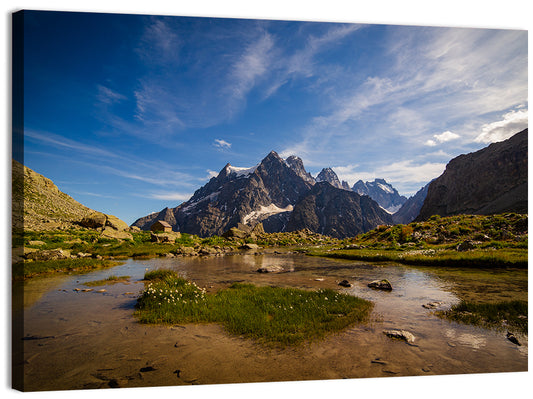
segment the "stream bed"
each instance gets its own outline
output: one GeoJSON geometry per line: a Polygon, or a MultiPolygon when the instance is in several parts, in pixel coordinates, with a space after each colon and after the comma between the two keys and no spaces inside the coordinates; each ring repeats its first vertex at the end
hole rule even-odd
{"type": "Polygon", "coordinates": [[[491,270],[413,267],[390,263],[374,263],[328,259],[295,254],[265,253],[199,257],[159,258],[144,260],[129,259],[122,265],[85,274],[60,275],[32,279],[14,287],[14,304],[21,304],[13,310],[14,323],[21,326],[21,345],[15,343],[13,372],[27,391],[229,383],[285,381],[528,371],[528,340],[526,335],[515,334],[522,345],[516,345],[505,338],[506,330],[493,330],[446,321],[434,315],[424,304],[438,302],[438,309],[446,309],[462,299],[488,301],[520,299],[527,301],[527,270],[491,270]],[[319,341],[288,348],[266,347],[244,338],[227,334],[222,327],[215,324],[152,326],[140,325],[133,315],[136,299],[144,287],[143,278],[146,271],[159,268],[171,268],[211,293],[239,281],[257,284],[308,289],[330,288],[372,301],[375,305],[369,322],[352,327],[319,341]],[[382,331],[390,329],[408,330],[416,337],[413,344],[387,337],[382,331]],[[129,276],[125,282],[89,287],[83,283],[105,279],[110,276],[129,276]],[[393,291],[378,291],[366,286],[375,279],[388,279],[393,287],[393,291]],[[266,266],[282,266],[283,273],[258,273],[257,269],[266,266]],[[337,284],[346,279],[353,285],[346,289],[337,284]]]}

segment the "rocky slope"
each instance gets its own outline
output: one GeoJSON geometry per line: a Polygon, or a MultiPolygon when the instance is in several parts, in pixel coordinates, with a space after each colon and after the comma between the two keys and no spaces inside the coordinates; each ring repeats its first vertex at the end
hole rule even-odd
{"type": "Polygon", "coordinates": [[[67,228],[76,226],[75,221],[79,221],[94,211],[78,202],[68,195],[60,191],[56,185],[49,179],[37,173],[13,159],[12,164],[12,205],[13,227],[18,230],[24,229],[29,230],[50,230],[60,228],[67,228]]]}
{"type": "Polygon", "coordinates": [[[380,207],[377,203],[367,196],[362,196],[353,192],[337,188],[326,182],[318,182],[295,206],[290,216],[286,229],[288,231],[294,231],[306,228],[317,233],[337,238],[350,237],[368,231],[380,225],[392,223],[392,217],[380,207]]]}
{"type": "MultiPolygon", "coordinates": [[[[195,192],[191,199],[175,208],[166,208],[161,211],[141,218],[132,225],[147,231],[156,220],[164,220],[172,226],[174,231],[184,232],[201,236],[221,235],[233,227],[253,226],[262,222],[265,232],[270,233],[308,228],[312,231],[327,234],[331,233],[338,237],[358,231],[365,231],[379,224],[393,221],[389,218],[376,217],[374,208],[366,204],[373,201],[369,198],[362,201],[356,193],[339,194],[337,187],[334,192],[327,188],[335,189],[329,182],[317,183],[305,169],[300,158],[290,156],[286,161],[273,151],[257,165],[251,168],[238,168],[228,164],[204,186],[195,192]],[[337,216],[338,212],[350,214],[346,219],[337,216]],[[314,204],[324,209],[311,209],[314,204]],[[326,198],[329,195],[336,198],[336,201],[326,198]],[[347,223],[357,223],[352,227],[347,227],[347,223]],[[298,212],[292,212],[299,205],[298,212]],[[361,203],[365,204],[361,209],[361,203]]],[[[337,177],[332,170],[328,178],[336,178],[338,183],[337,177]]]]}
{"type": "Polygon", "coordinates": [[[427,194],[430,182],[423,187],[413,196],[407,199],[398,211],[392,215],[395,224],[407,224],[412,222],[419,214],[427,194]]]}
{"type": "Polygon", "coordinates": [[[399,194],[397,190],[383,179],[376,179],[372,182],[364,182],[360,180],[353,185],[352,190],[361,195],[368,195],[374,200],[383,208],[392,214],[398,211],[402,205],[406,202],[407,198],[399,194]]]}
{"type": "Polygon", "coordinates": [[[129,225],[114,216],[95,211],[83,205],[62,191],[49,179],[14,160],[12,160],[12,222],[14,232],[29,231],[40,231],[86,227],[100,230],[105,237],[112,238],[130,239],[132,237],[124,230],[129,230],[129,225]]]}
{"type": "Polygon", "coordinates": [[[527,140],[528,128],[499,143],[494,143],[483,149],[476,152],[458,156],[449,162],[444,173],[430,184],[427,195],[419,215],[416,220],[420,221],[426,220],[433,215],[444,216],[462,214],[491,214],[507,212],[527,213],[527,157],[528,147],[527,140]]]}

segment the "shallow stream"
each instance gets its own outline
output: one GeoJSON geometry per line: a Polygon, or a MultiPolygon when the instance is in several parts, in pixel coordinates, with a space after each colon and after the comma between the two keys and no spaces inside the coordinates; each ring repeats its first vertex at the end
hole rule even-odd
{"type": "Polygon", "coordinates": [[[506,330],[496,331],[442,320],[421,305],[439,301],[439,309],[445,309],[463,299],[491,301],[516,299],[527,300],[527,270],[466,270],[438,268],[411,267],[388,263],[370,263],[319,258],[296,254],[272,254],[246,254],[211,257],[160,258],[145,260],[128,260],[122,265],[86,274],[31,279],[13,291],[24,295],[15,298],[14,321],[22,325],[22,345],[15,345],[14,375],[23,379],[25,390],[49,390],[270,381],[312,380],[369,377],[527,371],[528,336],[518,335],[521,347],[505,339],[506,330]],[[170,268],[212,292],[239,281],[307,289],[331,288],[370,300],[375,304],[370,323],[352,327],[317,342],[285,349],[264,347],[250,340],[228,334],[218,325],[147,326],[138,324],[133,315],[136,298],[145,286],[142,281],[145,271],[157,268],[170,268]],[[405,329],[415,336],[414,346],[388,337],[382,332],[388,329],[405,329]],[[84,283],[113,276],[129,276],[126,282],[88,288],[84,283]],[[374,290],[366,286],[370,281],[387,278],[394,288],[390,292],[374,290]],[[255,272],[259,267],[281,265],[286,272],[265,274],[255,272]],[[353,285],[343,289],[337,282],[346,279],[353,285]]]}

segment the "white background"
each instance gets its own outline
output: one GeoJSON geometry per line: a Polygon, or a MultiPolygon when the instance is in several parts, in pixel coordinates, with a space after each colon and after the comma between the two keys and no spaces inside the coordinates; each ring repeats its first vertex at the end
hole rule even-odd
{"type": "MultiPolygon", "coordinates": [[[[1,291],[5,293],[2,303],[1,357],[0,384],[1,393],[13,398],[21,394],[10,389],[10,248],[10,200],[11,118],[11,13],[20,9],[105,12],[192,16],[232,17],[321,21],[492,28],[529,30],[533,17],[531,2],[527,0],[449,0],[445,1],[417,0],[323,0],[319,1],[273,0],[266,1],[240,0],[176,0],[172,1],[150,0],[140,3],[114,0],[70,1],[59,0],[23,1],[4,0],[2,4],[1,54],[3,61],[1,79],[3,91],[0,97],[2,125],[0,150],[2,154],[0,165],[0,196],[3,207],[0,241],[1,276],[3,284],[1,291]]],[[[532,393],[532,382],[529,373],[488,374],[448,376],[368,379],[283,383],[226,385],[206,386],[85,391],[70,391],[24,394],[31,398],[82,397],[109,397],[142,398],[156,395],[161,398],[241,398],[250,397],[254,399],[277,397],[327,398],[333,396],[351,398],[454,398],[507,398],[526,397],[532,393]]]]}

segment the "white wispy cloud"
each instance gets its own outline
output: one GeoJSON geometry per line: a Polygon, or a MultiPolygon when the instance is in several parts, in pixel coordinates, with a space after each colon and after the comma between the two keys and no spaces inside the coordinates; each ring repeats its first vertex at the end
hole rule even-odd
{"type": "Polygon", "coordinates": [[[215,139],[213,145],[218,148],[221,149],[230,149],[232,144],[222,139],[215,139]]]}
{"type": "Polygon", "coordinates": [[[63,136],[48,132],[42,132],[30,129],[24,131],[24,136],[30,139],[53,146],[53,147],[68,150],[73,150],[90,156],[112,158],[121,158],[117,153],[98,147],[81,143],[63,136]]]}
{"type": "MultiPolygon", "coordinates": [[[[506,112],[520,104],[527,104],[527,32],[480,29],[402,27],[388,27],[384,42],[386,60],[375,69],[367,69],[371,73],[363,79],[356,73],[345,74],[328,98],[329,106],[311,120],[291,142],[287,142],[281,153],[300,152],[317,161],[331,159],[331,153],[345,157],[372,159],[373,163],[379,165],[396,165],[400,170],[413,176],[435,178],[434,173],[444,165],[426,156],[429,163],[420,168],[412,161],[427,146],[453,142],[455,155],[463,148],[472,151],[471,145],[476,136],[470,131],[485,132],[478,138],[480,142],[490,137],[506,137],[505,131],[518,131],[517,126],[524,123],[526,110],[516,111],[494,125],[490,115],[506,112]],[[385,151],[394,147],[396,152],[385,151]]],[[[393,176],[392,172],[380,167],[372,167],[370,162],[364,162],[366,170],[360,170],[374,177],[393,176]]]]}
{"type": "Polygon", "coordinates": [[[140,57],[148,64],[160,65],[162,63],[174,62],[179,58],[179,54],[182,44],[180,37],[168,22],[166,18],[156,17],[150,17],[150,23],[145,26],[145,29],[140,41],[139,45],[136,50],[140,57]]]}
{"type": "Polygon", "coordinates": [[[131,155],[122,154],[115,150],[110,151],[97,146],[79,142],[54,133],[44,132],[40,132],[33,130],[27,130],[25,133],[26,138],[38,142],[42,145],[47,145],[66,152],[69,155],[64,158],[70,162],[85,165],[91,169],[121,177],[161,186],[194,186],[196,180],[191,174],[181,172],[174,170],[175,166],[159,161],[151,161],[137,158],[131,155]]]}
{"type": "Polygon", "coordinates": [[[143,197],[153,199],[169,201],[185,201],[191,198],[192,194],[188,193],[174,192],[160,192],[156,193],[151,193],[143,197]]]}
{"type": "Polygon", "coordinates": [[[128,98],[124,95],[105,86],[101,85],[97,85],[97,98],[101,103],[110,104],[116,103],[127,99],[128,98]]]}
{"type": "Polygon", "coordinates": [[[481,129],[482,132],[476,137],[475,141],[477,142],[490,143],[502,141],[509,138],[516,133],[528,127],[528,109],[521,109],[519,110],[513,110],[503,115],[503,119],[498,121],[483,125],[481,129]]]}
{"type": "Polygon", "coordinates": [[[232,67],[232,80],[228,88],[234,101],[242,101],[257,83],[270,69],[269,67],[272,62],[273,51],[274,45],[274,41],[271,35],[265,31],[258,38],[246,46],[245,51],[240,55],[235,63],[232,67]]]}

